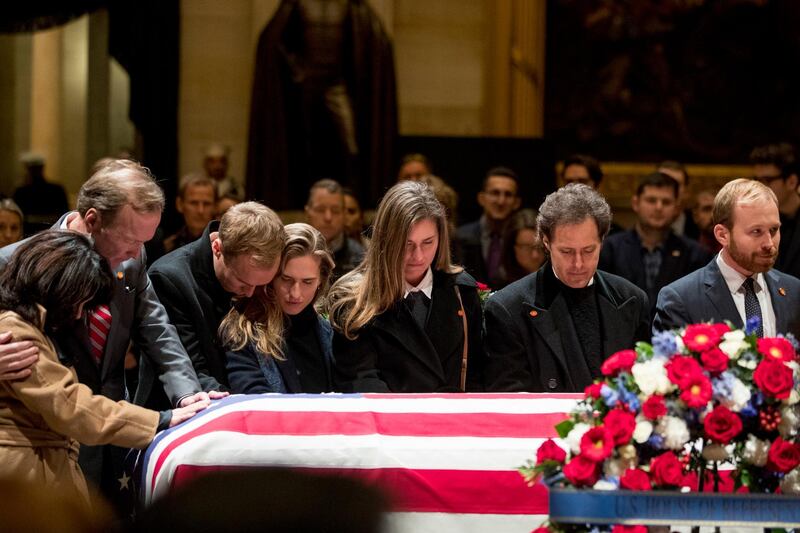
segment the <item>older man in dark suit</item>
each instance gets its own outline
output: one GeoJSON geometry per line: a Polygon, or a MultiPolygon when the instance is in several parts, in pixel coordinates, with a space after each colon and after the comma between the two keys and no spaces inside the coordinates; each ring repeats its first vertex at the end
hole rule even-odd
{"type": "Polygon", "coordinates": [[[666,286],[659,293],[653,330],[659,331],[707,321],[729,321],[741,329],[749,319],[757,318],[759,325],[756,333],[760,336],[774,336],[779,333],[791,333],[800,337],[800,280],[773,269],[778,254],[781,226],[777,198],[770,188],[755,180],[738,179],[730,182],[722,188],[715,198],[713,215],[715,236],[722,246],[720,253],[705,267],[666,286]]]}
{"type": "MultiPolygon", "coordinates": [[[[246,202],[232,206],[219,221],[212,221],[206,228],[200,238],[162,257],[151,266],[149,273],[156,291],[177,331],[204,388],[229,390],[224,351],[217,339],[217,331],[223,318],[230,309],[232,298],[253,296],[254,291],[271,282],[278,268],[286,236],[281,220],[272,210],[257,202],[246,202]]],[[[156,408],[163,404],[158,399],[163,396],[157,390],[146,405],[156,408]]],[[[151,370],[146,367],[143,373],[151,370]]]]}
{"type": "Polygon", "coordinates": [[[645,292],[623,278],[597,270],[602,241],[609,229],[611,218],[610,208],[602,196],[587,185],[570,184],[549,195],[539,209],[538,225],[542,240],[550,259],[540,270],[509,285],[489,298],[485,308],[485,346],[487,354],[486,385],[489,391],[580,392],[600,374],[600,368],[606,357],[619,350],[633,347],[637,341],[644,340],[649,336],[649,306],[645,292]]]}
{"type": "MultiPolygon", "coordinates": [[[[77,211],[64,214],[53,227],[73,230],[91,235],[96,249],[108,262],[115,274],[115,283],[110,301],[86,313],[84,319],[74,329],[57,333],[60,358],[75,367],[79,380],[94,391],[115,400],[123,400],[129,397],[124,378],[124,360],[131,341],[141,350],[142,356],[154,366],[172,405],[184,406],[197,402],[209,402],[209,394],[201,389],[190,360],[154,291],[146,270],[143,244],[152,238],[159,223],[164,205],[163,192],[147,169],[132,161],[115,159],[99,169],[80,189],[77,202],[77,211]]],[[[119,454],[110,446],[81,446],[79,462],[88,480],[101,485],[107,495],[112,495],[120,489],[115,477],[119,474],[119,454]]],[[[0,249],[0,264],[4,265],[19,243],[0,249]]],[[[211,397],[222,396],[213,390],[211,397]]]]}

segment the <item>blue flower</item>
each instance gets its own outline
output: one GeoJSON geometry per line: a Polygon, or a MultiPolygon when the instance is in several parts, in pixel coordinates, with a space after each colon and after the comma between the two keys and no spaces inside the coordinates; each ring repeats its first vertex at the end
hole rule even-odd
{"type": "Polygon", "coordinates": [[[663,449],[663,438],[660,434],[652,433],[647,442],[652,448],[657,449],[663,449]]]}
{"type": "Polygon", "coordinates": [[[718,398],[725,401],[730,401],[734,384],[734,378],[732,374],[728,372],[724,372],[711,380],[712,384],[713,395],[718,398]]]}
{"type": "Polygon", "coordinates": [[[609,407],[614,407],[619,401],[620,397],[619,393],[604,383],[601,388],[600,393],[605,403],[609,407]]]}
{"type": "Polygon", "coordinates": [[[652,344],[654,356],[658,357],[667,358],[676,353],[677,351],[677,344],[675,340],[675,333],[668,331],[662,331],[655,334],[652,338],[652,344]]]}
{"type": "Polygon", "coordinates": [[[747,335],[754,334],[758,329],[761,324],[761,319],[757,316],[752,316],[747,319],[745,326],[745,332],[747,335]]]}
{"type": "Polygon", "coordinates": [[[742,408],[739,414],[744,417],[749,418],[754,417],[758,415],[758,411],[753,405],[752,399],[742,408]]]}

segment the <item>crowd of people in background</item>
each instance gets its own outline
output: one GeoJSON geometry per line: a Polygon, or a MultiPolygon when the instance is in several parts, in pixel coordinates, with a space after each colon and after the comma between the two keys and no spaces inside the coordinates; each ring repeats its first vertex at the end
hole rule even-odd
{"type": "Polygon", "coordinates": [[[457,225],[458,192],[432,170],[431,162],[419,153],[404,157],[396,184],[386,192],[370,221],[355,192],[328,178],[312,184],[303,212],[306,221],[285,224],[270,207],[244,198],[240,182],[228,175],[228,148],[215,144],[204,153],[203,170],[180,179],[175,207],[184,220],[181,229],[165,237],[159,226],[166,196],[147,169],[129,159],[101,160],[78,193],[76,211],[68,211],[64,189],[45,180],[43,158],[25,156],[28,182],[12,199],[0,200],[0,466],[0,477],[16,476],[56,485],[89,501],[86,481],[113,495],[125,447],[144,448],[159,430],[181,422],[229,393],[424,392],[490,391],[580,392],[599,376],[604,357],[650,337],[650,332],[694,322],[727,320],[739,327],[757,317],[761,335],[800,334],[800,202],[797,159],[790,144],[757,147],[752,154],[753,176],[688,196],[689,175],[682,164],[667,160],[639,179],[630,203],[635,220],[630,229],[614,224],[611,208],[599,190],[603,177],[600,163],[589,155],[571,155],[560,167],[560,186],[536,208],[524,207],[520,181],[531,179],[503,166],[488,169],[476,197],[483,214],[476,220],[457,225]],[[134,366],[138,379],[125,378],[134,366]]]}

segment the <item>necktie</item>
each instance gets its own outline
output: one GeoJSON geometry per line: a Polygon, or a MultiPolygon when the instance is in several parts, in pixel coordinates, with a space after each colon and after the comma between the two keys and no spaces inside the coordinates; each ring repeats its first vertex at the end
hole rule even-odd
{"type": "Polygon", "coordinates": [[[111,325],[112,318],[109,307],[102,303],[89,313],[89,336],[91,353],[98,365],[101,363],[108,335],[111,325]]]}
{"type": "Polygon", "coordinates": [[[429,298],[421,291],[413,291],[408,294],[405,300],[416,323],[424,330],[427,318],[428,304],[429,298]]]}
{"type": "Polygon", "coordinates": [[[500,266],[502,250],[502,241],[500,233],[493,232],[490,236],[490,242],[487,259],[487,274],[488,278],[486,281],[491,283],[495,279],[498,270],[500,266]]]}
{"type": "Polygon", "coordinates": [[[754,290],[754,280],[748,277],[743,284],[745,291],[745,311],[746,319],[749,320],[754,317],[757,317],[759,321],[756,331],[757,338],[763,337],[763,322],[761,308],[754,290]]]}

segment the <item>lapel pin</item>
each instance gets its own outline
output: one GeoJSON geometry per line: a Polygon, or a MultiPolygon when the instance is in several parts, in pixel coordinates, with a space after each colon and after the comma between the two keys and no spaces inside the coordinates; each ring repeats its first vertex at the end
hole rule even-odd
{"type": "Polygon", "coordinates": [[[116,274],[116,276],[118,280],[122,280],[124,277],[124,275],[122,271],[118,271],[116,274]]]}
{"type": "Polygon", "coordinates": [[[673,250],[671,253],[672,256],[674,257],[678,257],[681,255],[681,251],[679,250],[673,250]]]}
{"type": "Polygon", "coordinates": [[[786,289],[782,287],[781,286],[778,290],[778,293],[782,296],[786,296],[786,289]]]}
{"type": "Polygon", "coordinates": [[[535,317],[538,316],[538,311],[534,309],[535,310],[531,310],[529,313],[531,317],[535,317]]]}
{"type": "Polygon", "coordinates": [[[461,309],[460,308],[457,312],[458,316],[463,317],[464,315],[464,311],[461,309]]]}

